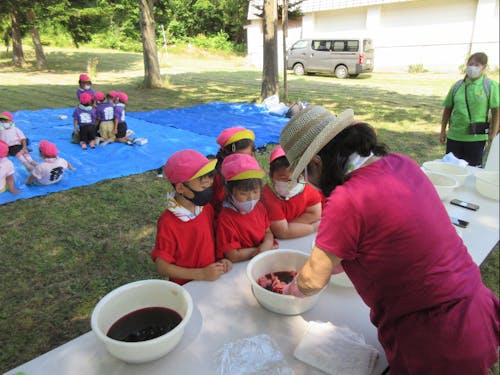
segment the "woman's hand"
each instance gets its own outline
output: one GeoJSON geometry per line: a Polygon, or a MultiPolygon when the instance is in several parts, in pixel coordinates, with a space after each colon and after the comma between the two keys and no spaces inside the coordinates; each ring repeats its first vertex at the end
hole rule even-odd
{"type": "Polygon", "coordinates": [[[440,137],[440,141],[442,144],[446,143],[447,138],[446,134],[446,130],[441,130],[440,137]]]}

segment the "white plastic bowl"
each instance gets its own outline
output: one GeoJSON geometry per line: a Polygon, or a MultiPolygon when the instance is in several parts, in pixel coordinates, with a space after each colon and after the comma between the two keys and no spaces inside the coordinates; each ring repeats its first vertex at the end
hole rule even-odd
{"type": "Polygon", "coordinates": [[[257,284],[257,280],[261,277],[272,272],[288,271],[293,270],[299,272],[309,257],[308,253],[304,253],[297,250],[283,249],[277,249],[279,250],[267,251],[256,256],[247,264],[247,275],[251,283],[251,287],[254,295],[257,300],[264,308],[277,313],[285,315],[295,315],[300,314],[312,308],[316,303],[321,292],[314,295],[303,298],[275,293],[264,288],[257,284]]]}
{"type": "Polygon", "coordinates": [[[470,174],[469,170],[465,167],[452,164],[440,161],[428,161],[423,163],[423,169],[430,172],[434,172],[447,175],[455,178],[458,182],[458,186],[462,186],[467,176],[471,175],[470,174]]]}
{"type": "Polygon", "coordinates": [[[480,171],[476,174],[476,188],[479,193],[484,196],[488,198],[493,199],[499,201],[499,171],[488,171],[484,170],[480,171]]]}
{"type": "Polygon", "coordinates": [[[110,292],[99,301],[93,311],[91,318],[91,326],[98,339],[103,342],[110,354],[128,363],[141,363],[155,360],[165,355],[175,347],[182,337],[186,325],[190,319],[193,308],[193,303],[190,294],[181,286],[172,282],[163,280],[141,280],[124,285],[110,292]],[[112,325],[118,320],[127,314],[146,307],[165,307],[173,310],[181,315],[182,321],[172,330],[161,336],[150,340],[139,342],[125,342],[112,339],[106,335],[112,325]]]}
{"type": "Polygon", "coordinates": [[[449,175],[444,174],[430,171],[425,171],[426,174],[431,181],[437,191],[439,196],[441,200],[445,200],[453,190],[459,186],[457,179],[449,175]]]}

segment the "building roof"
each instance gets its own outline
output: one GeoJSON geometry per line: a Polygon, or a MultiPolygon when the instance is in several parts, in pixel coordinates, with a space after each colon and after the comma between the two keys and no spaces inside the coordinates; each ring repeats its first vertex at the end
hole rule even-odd
{"type": "MultiPolygon", "coordinates": [[[[311,13],[321,11],[326,11],[338,9],[356,8],[357,7],[396,3],[415,1],[413,0],[304,0],[299,6],[302,13],[311,13]]],[[[261,11],[256,7],[263,7],[264,0],[250,0],[248,14],[247,18],[250,20],[260,18],[256,15],[261,11]]],[[[282,0],[278,0],[278,4],[281,4],[282,0]]],[[[289,3],[293,2],[295,0],[289,0],[289,3]]]]}

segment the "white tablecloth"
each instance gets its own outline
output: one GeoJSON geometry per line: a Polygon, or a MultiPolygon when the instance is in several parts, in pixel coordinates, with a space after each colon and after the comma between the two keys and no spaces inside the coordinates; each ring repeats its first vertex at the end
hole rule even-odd
{"type": "MultiPolygon", "coordinates": [[[[338,286],[331,283],[321,296],[316,306],[306,313],[296,316],[284,316],[267,311],[258,304],[253,295],[246,274],[246,262],[235,264],[232,271],[213,282],[193,281],[185,286],[192,296],[195,305],[193,315],[178,346],[164,357],[154,362],[138,365],[129,365],[111,356],[91,331],[47,353],[8,372],[9,375],[22,371],[29,375],[82,375],[182,374],[217,374],[214,352],[225,343],[264,333],[270,335],[284,355],[289,366],[298,374],[323,374],[294,358],[292,354],[311,320],[329,321],[338,326],[346,326],[364,335],[366,342],[377,348],[381,355],[373,374],[380,374],[387,365],[383,350],[378,342],[376,328],[369,322],[369,310],[354,289],[338,286]]],[[[450,196],[450,200],[456,198],[481,205],[477,212],[450,205],[448,200],[443,202],[450,214],[470,222],[468,228],[459,231],[475,262],[480,264],[499,240],[499,211],[498,202],[482,197],[475,192],[474,185],[475,178],[472,174],[466,181],[465,185],[450,196]]],[[[279,247],[310,251],[314,235],[298,239],[281,241],[279,247]]],[[[478,170],[471,168],[474,173],[478,170]]]]}

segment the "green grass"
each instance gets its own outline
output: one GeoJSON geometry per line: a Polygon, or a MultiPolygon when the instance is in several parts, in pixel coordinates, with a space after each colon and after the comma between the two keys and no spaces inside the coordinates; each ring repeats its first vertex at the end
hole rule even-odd
{"type": "MultiPolygon", "coordinates": [[[[93,185],[0,206],[2,229],[0,233],[0,318],[0,372],[6,371],[88,331],[90,311],[100,298],[114,288],[133,280],[159,277],[149,256],[154,243],[157,219],[164,208],[164,196],[169,187],[168,183],[153,172],[105,181],[93,185]]],[[[162,58],[162,71],[165,75],[165,89],[142,90],[142,54],[87,49],[46,49],[49,66],[47,71],[39,72],[32,68],[16,69],[10,66],[10,57],[0,52],[0,110],[31,110],[74,106],[78,74],[85,71],[88,59],[98,57],[97,75],[93,80],[95,87],[101,91],[122,90],[129,94],[128,111],[146,111],[155,109],[183,107],[216,101],[233,102],[252,102],[260,96],[261,72],[247,67],[244,59],[214,56],[192,50],[162,58]]],[[[323,105],[334,112],[353,107],[357,118],[373,124],[381,138],[394,151],[408,154],[420,163],[443,155],[444,147],[438,142],[442,99],[458,75],[425,73],[419,74],[373,74],[362,75],[355,80],[340,80],[320,75],[301,77],[289,75],[289,102],[300,100],[323,105]]],[[[498,295],[499,265],[498,244],[481,267],[481,273],[486,284],[498,295]]],[[[257,157],[266,169],[268,152],[257,157]]],[[[28,60],[32,62],[32,52],[27,50],[28,60]]]]}

